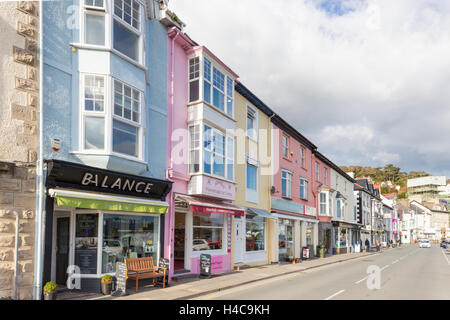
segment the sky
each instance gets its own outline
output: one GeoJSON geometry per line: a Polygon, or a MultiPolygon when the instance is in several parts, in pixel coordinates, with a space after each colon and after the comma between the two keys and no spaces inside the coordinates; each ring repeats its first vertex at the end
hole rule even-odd
{"type": "Polygon", "coordinates": [[[378,167],[391,163],[405,171],[425,171],[435,175],[445,175],[450,178],[450,1],[434,0],[220,0],[170,0],[169,6],[186,25],[185,32],[198,43],[207,47],[226,64],[239,75],[239,80],[271,108],[315,144],[320,152],[338,165],[356,165],[378,167]]]}

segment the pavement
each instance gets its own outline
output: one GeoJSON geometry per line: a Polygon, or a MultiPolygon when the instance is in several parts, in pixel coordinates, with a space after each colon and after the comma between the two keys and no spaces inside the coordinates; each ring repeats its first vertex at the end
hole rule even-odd
{"type": "MultiPolygon", "coordinates": [[[[352,260],[358,260],[372,256],[382,255],[387,252],[402,249],[392,248],[385,248],[380,252],[374,252],[352,253],[336,255],[324,258],[317,258],[305,261],[295,264],[278,264],[266,265],[244,269],[227,274],[206,279],[199,279],[198,277],[180,282],[171,282],[171,286],[164,288],[150,286],[139,288],[139,292],[135,294],[134,287],[127,290],[128,295],[121,297],[103,296],[91,297],[85,298],[91,300],[183,300],[201,298],[204,296],[224,292],[231,289],[238,288],[245,288],[245,286],[257,284],[270,280],[274,281],[286,276],[303,273],[307,271],[326,266],[337,265],[344,263],[350,264],[352,260]]],[[[274,299],[274,297],[268,297],[265,299],[274,299]]],[[[247,295],[244,299],[248,299],[247,295]]]]}
{"type": "Polygon", "coordinates": [[[403,247],[385,250],[380,254],[374,254],[336,264],[330,264],[306,270],[229,289],[214,292],[194,298],[205,300],[315,300],[423,300],[450,300],[450,252],[442,249],[438,245],[434,245],[430,248],[420,248],[416,245],[401,245],[403,247]],[[370,276],[368,270],[377,270],[370,276]]]}

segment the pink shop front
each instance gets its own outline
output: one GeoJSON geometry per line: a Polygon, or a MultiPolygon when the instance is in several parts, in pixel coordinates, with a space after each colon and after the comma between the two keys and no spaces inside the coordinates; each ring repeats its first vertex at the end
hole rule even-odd
{"type": "Polygon", "coordinates": [[[244,210],[241,208],[226,202],[203,197],[174,194],[174,200],[175,204],[174,241],[173,255],[174,261],[173,268],[175,277],[185,274],[200,274],[200,254],[207,254],[211,255],[211,273],[216,274],[228,272],[232,270],[232,257],[231,253],[232,239],[232,215],[244,216],[244,210]]]}

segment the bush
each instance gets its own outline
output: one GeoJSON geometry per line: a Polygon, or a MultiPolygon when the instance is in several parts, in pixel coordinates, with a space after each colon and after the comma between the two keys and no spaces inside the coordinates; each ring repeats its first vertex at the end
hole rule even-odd
{"type": "Polygon", "coordinates": [[[44,287],[44,292],[52,292],[56,291],[57,287],[57,284],[55,283],[56,282],[50,281],[46,283],[44,287]]]}
{"type": "Polygon", "coordinates": [[[112,276],[110,275],[105,275],[101,278],[101,282],[104,283],[112,283],[112,276]]]}

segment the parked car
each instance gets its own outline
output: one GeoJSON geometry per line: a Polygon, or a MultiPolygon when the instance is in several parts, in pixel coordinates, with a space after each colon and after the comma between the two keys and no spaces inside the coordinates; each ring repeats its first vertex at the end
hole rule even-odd
{"type": "Polygon", "coordinates": [[[445,250],[448,246],[448,242],[444,240],[443,239],[440,243],[440,247],[444,248],[445,250]]]}
{"type": "Polygon", "coordinates": [[[193,249],[194,251],[205,250],[209,250],[209,246],[207,241],[204,239],[194,239],[193,242],[193,249]]]}
{"type": "Polygon", "coordinates": [[[419,244],[419,248],[431,248],[431,246],[430,241],[426,239],[421,239],[423,240],[420,240],[419,244]]]}

